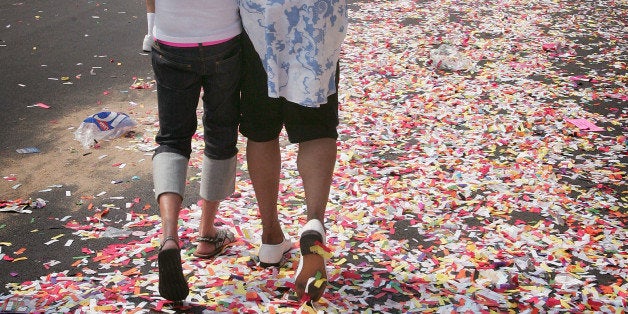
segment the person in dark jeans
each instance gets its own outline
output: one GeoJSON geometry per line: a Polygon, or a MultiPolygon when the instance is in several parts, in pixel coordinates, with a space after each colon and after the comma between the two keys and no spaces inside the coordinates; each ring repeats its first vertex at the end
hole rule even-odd
{"type": "Polygon", "coordinates": [[[241,62],[241,24],[236,0],[186,0],[184,4],[177,0],[161,0],[156,2],[154,42],[152,48],[152,62],[157,88],[159,131],[156,136],[157,148],[152,159],[155,196],[159,206],[162,226],[161,244],[158,255],[159,277],[159,293],[163,298],[174,301],[181,301],[187,297],[189,290],[182,268],[180,243],[178,235],[178,221],[184,195],[188,163],[190,158],[192,138],[197,129],[197,108],[202,91],[204,140],[205,144],[200,187],[201,205],[202,210],[197,247],[194,255],[199,258],[211,258],[235,242],[234,234],[226,228],[216,228],[214,222],[220,203],[234,192],[239,118],[241,62]]]}

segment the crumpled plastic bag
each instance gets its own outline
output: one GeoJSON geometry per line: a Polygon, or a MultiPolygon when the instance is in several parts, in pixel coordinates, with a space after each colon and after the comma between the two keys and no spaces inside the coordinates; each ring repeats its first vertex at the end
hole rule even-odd
{"type": "Polygon", "coordinates": [[[74,138],[80,142],[86,148],[92,147],[99,141],[113,139],[125,134],[133,129],[138,124],[126,114],[118,112],[103,111],[90,116],[85,119],[74,133],[74,138]]]}
{"type": "Polygon", "coordinates": [[[442,69],[454,71],[467,70],[473,70],[476,64],[472,59],[464,54],[458,50],[455,46],[447,44],[443,44],[438,47],[431,50],[429,54],[430,58],[428,64],[437,69],[442,69]]]}
{"type": "Polygon", "coordinates": [[[117,238],[126,237],[130,236],[132,232],[130,230],[120,229],[113,227],[110,226],[106,228],[106,229],[101,235],[101,237],[113,238],[117,238]]]}

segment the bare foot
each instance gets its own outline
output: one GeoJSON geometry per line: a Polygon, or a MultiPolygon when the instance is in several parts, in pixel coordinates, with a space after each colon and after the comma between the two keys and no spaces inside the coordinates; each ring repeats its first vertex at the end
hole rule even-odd
{"type": "Polygon", "coordinates": [[[295,288],[298,298],[301,298],[306,295],[313,301],[318,301],[322,296],[325,290],[327,282],[326,280],[327,276],[326,272],[325,261],[323,257],[317,254],[309,254],[302,256],[302,263],[300,271],[295,279],[295,288]]]}
{"type": "MultiPolygon", "coordinates": [[[[210,243],[203,241],[199,241],[195,250],[196,254],[201,255],[210,255],[214,253],[216,249],[216,245],[212,243],[210,243]]],[[[214,235],[209,236],[213,238],[214,235]]]]}
{"type": "Polygon", "coordinates": [[[197,238],[198,241],[197,250],[192,254],[197,257],[206,259],[211,258],[219,254],[227,247],[234,244],[236,240],[235,235],[231,232],[225,229],[215,229],[214,234],[212,235],[197,238]]]}

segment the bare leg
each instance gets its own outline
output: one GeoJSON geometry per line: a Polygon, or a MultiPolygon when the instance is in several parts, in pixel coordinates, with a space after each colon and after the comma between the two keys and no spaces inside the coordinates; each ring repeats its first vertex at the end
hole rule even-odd
{"type": "MultiPolygon", "coordinates": [[[[326,138],[304,142],[299,144],[299,148],[297,164],[299,172],[302,178],[305,192],[307,209],[307,220],[317,219],[324,224],[325,220],[325,210],[329,195],[334,170],[337,151],[335,139],[326,138]]],[[[325,261],[323,257],[317,254],[308,254],[303,257],[303,263],[302,268],[295,281],[297,296],[301,297],[305,292],[307,282],[310,277],[315,277],[318,272],[326,279],[325,261]]],[[[318,300],[322,295],[324,291],[322,288],[317,295],[309,295],[314,300],[318,300]]]]}
{"type": "Polygon", "coordinates": [[[280,244],[284,239],[283,231],[279,222],[277,208],[278,192],[281,158],[279,143],[278,138],[267,142],[256,142],[248,140],[246,149],[247,153],[247,163],[259,208],[263,228],[262,237],[262,243],[267,244],[280,244]]]}
{"type": "Polygon", "coordinates": [[[162,225],[162,240],[167,237],[172,236],[176,241],[167,241],[164,245],[162,249],[178,248],[179,241],[178,232],[178,220],[182,202],[182,198],[179,194],[167,192],[159,195],[158,201],[162,225]]]}
{"type": "Polygon", "coordinates": [[[162,245],[158,254],[159,276],[159,294],[166,299],[173,301],[179,301],[185,299],[189,293],[189,289],[182,271],[178,232],[178,223],[179,213],[181,208],[182,198],[178,193],[167,192],[160,195],[158,199],[162,224],[162,245]]]}
{"type": "Polygon", "coordinates": [[[325,211],[329,196],[332,179],[335,165],[337,149],[335,139],[324,138],[305,142],[299,144],[299,148],[297,164],[299,172],[302,178],[305,192],[307,209],[307,216],[308,220],[317,219],[324,223],[325,221],[325,211]]]}

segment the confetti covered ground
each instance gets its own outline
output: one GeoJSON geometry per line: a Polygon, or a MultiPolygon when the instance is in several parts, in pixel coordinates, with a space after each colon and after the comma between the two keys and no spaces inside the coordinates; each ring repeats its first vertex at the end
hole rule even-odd
{"type": "MultiPolygon", "coordinates": [[[[53,270],[43,276],[6,283],[0,298],[1,310],[22,308],[28,311],[89,313],[208,312],[283,313],[299,312],[358,313],[495,313],[510,312],[533,313],[622,313],[628,305],[628,267],[626,167],[628,144],[626,1],[373,1],[349,1],[351,24],[342,55],[340,137],[336,174],[328,207],[328,242],[334,253],[328,264],[329,286],[322,300],[310,307],[291,298],[292,277],[298,263],[298,250],[293,250],[283,268],[262,269],[255,264],[261,227],[244,155],[240,159],[236,194],[223,203],[219,221],[236,232],[239,242],[214,260],[199,260],[192,256],[200,212],[195,198],[189,198],[181,215],[184,268],[192,292],[184,304],[173,306],[159,297],[157,290],[156,253],[160,226],[155,203],[137,199],[130,189],[121,199],[90,198],[69,219],[54,218],[64,226],[43,245],[60,253],[70,250],[74,260],[68,264],[51,255],[40,267],[53,270]]],[[[284,165],[280,190],[280,218],[287,233],[295,240],[305,219],[304,197],[296,168],[296,146],[287,143],[282,136],[284,165]]],[[[118,139],[115,144],[137,150],[149,145],[156,131],[154,116],[142,118],[136,139],[118,139]]],[[[1,238],[0,267],[9,271],[24,259],[24,250],[11,245],[12,239],[1,238]]],[[[202,141],[200,129],[190,167],[190,196],[198,189],[202,141]]],[[[35,213],[53,205],[32,203],[27,208],[35,213]]]]}

